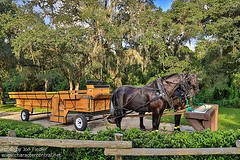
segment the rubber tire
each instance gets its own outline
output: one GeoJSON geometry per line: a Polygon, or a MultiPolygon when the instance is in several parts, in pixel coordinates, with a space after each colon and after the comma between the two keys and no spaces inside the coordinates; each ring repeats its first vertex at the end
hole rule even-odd
{"type": "Polygon", "coordinates": [[[23,111],[22,109],[21,116],[21,120],[24,121],[29,121],[30,113],[29,115],[29,110],[25,109],[23,111]]]}
{"type": "Polygon", "coordinates": [[[80,131],[84,131],[87,127],[87,120],[85,115],[81,113],[79,113],[79,115],[78,113],[74,119],[74,126],[76,130],[80,131]]]}

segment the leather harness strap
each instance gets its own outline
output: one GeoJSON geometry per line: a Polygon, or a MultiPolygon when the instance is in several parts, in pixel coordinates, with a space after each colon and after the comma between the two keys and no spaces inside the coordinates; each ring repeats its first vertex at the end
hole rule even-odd
{"type": "Polygon", "coordinates": [[[170,109],[173,109],[173,104],[172,106],[173,102],[172,99],[169,97],[163,85],[162,78],[159,78],[155,80],[157,85],[158,91],[159,89],[160,94],[159,97],[160,95],[163,99],[163,100],[167,101],[167,102],[170,107],[170,109]]]}

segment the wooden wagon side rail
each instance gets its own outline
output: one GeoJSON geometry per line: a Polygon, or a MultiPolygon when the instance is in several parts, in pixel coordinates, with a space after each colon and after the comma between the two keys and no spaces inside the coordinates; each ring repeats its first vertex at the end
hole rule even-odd
{"type": "Polygon", "coordinates": [[[20,99],[37,100],[51,100],[53,98],[57,97],[63,100],[67,99],[72,100],[70,99],[76,100],[74,99],[79,99],[87,93],[87,90],[79,90],[75,91],[67,90],[67,91],[49,92],[40,91],[28,92],[9,92],[9,97],[15,99],[20,99]]]}
{"type": "Polygon", "coordinates": [[[44,99],[48,100],[53,98],[57,93],[58,92],[46,92],[40,91],[37,91],[33,92],[10,92],[8,93],[10,98],[15,99],[24,99],[33,100],[37,99],[41,100],[44,99]]]}
{"type": "Polygon", "coordinates": [[[99,99],[108,99],[112,96],[111,95],[110,93],[98,93],[93,96],[87,94],[87,90],[65,90],[67,91],[49,92],[40,91],[26,92],[10,92],[8,93],[10,98],[14,99],[18,99],[35,100],[51,100],[52,98],[56,98],[56,97],[62,100],[75,100],[88,97],[86,98],[99,99]]]}

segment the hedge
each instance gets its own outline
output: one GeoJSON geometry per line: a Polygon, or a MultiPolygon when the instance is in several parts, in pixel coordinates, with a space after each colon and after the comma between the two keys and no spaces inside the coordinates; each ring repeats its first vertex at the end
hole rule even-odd
{"type": "MultiPolygon", "coordinates": [[[[185,132],[185,131],[174,133],[156,132],[142,131],[138,129],[130,129],[125,131],[118,129],[108,129],[105,131],[100,131],[96,134],[92,134],[90,130],[87,129],[85,132],[81,133],[74,131],[65,130],[59,127],[54,127],[44,128],[43,126],[30,123],[26,123],[14,121],[4,121],[0,120],[0,136],[6,136],[9,129],[10,130],[16,130],[17,134],[17,137],[34,138],[57,139],[66,139],[89,140],[96,140],[113,141],[115,133],[123,133],[123,140],[132,141],[134,148],[198,148],[235,147],[235,142],[240,139],[240,129],[236,130],[231,130],[211,132],[210,130],[206,130],[201,132],[185,132]]],[[[36,152],[36,150],[27,151],[23,149],[19,150],[18,154],[25,154],[27,155],[40,153],[50,155],[49,159],[54,159],[58,158],[63,159],[103,159],[114,159],[114,156],[104,156],[104,149],[94,148],[72,148],[68,149],[62,148],[46,148],[44,149],[40,147],[40,151],[36,152]]],[[[208,155],[204,156],[169,156],[149,157],[145,157],[141,156],[137,157],[125,156],[124,159],[185,159],[193,160],[200,159],[198,160],[207,159],[217,159],[222,160],[231,159],[240,159],[239,155],[208,155]]],[[[42,157],[38,158],[42,160],[42,157]]],[[[23,157],[17,157],[20,158],[25,158],[23,157]]]]}

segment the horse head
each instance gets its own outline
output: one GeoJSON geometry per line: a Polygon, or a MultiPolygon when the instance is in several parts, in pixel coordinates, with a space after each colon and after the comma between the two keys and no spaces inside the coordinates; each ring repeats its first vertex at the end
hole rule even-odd
{"type": "Polygon", "coordinates": [[[186,94],[186,97],[189,98],[193,97],[199,90],[199,86],[197,80],[197,76],[194,74],[190,74],[186,73],[188,74],[182,74],[182,82],[183,82],[180,87],[183,89],[181,90],[184,90],[186,94]]]}
{"type": "Polygon", "coordinates": [[[174,74],[167,76],[162,77],[162,81],[165,89],[168,95],[168,96],[172,96],[174,92],[180,85],[181,83],[182,85],[182,79],[180,74],[174,73],[176,74],[174,74]]]}

